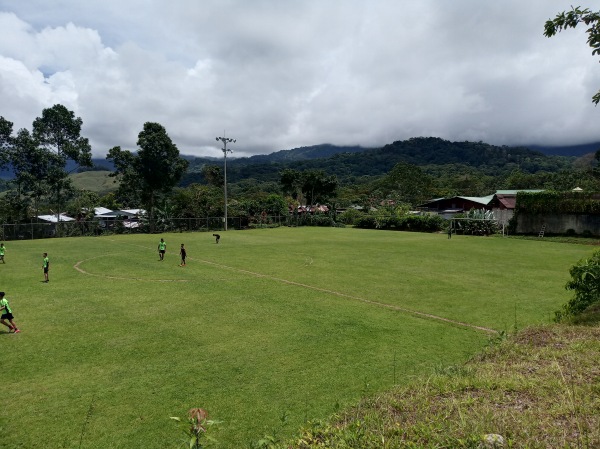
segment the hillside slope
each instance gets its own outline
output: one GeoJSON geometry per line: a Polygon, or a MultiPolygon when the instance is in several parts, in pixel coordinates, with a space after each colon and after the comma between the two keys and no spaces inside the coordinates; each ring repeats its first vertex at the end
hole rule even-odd
{"type": "Polygon", "coordinates": [[[441,369],[429,377],[377,397],[366,399],[353,408],[333,416],[329,421],[308,424],[297,438],[278,447],[306,449],[327,447],[386,448],[468,448],[491,447],[532,448],[562,448],[567,447],[600,448],[600,326],[596,319],[596,324],[588,326],[550,325],[525,329],[510,338],[498,337],[485,352],[464,365],[441,369]],[[500,435],[504,445],[484,444],[485,439],[500,439],[489,435],[500,435]]]}

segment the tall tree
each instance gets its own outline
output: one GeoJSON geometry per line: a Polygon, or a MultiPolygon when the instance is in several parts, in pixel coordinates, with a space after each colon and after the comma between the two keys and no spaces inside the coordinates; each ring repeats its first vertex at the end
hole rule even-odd
{"type": "Polygon", "coordinates": [[[384,196],[393,196],[401,201],[405,202],[414,206],[431,198],[434,191],[432,178],[423,171],[420,167],[403,162],[399,162],[381,181],[379,187],[384,196]]]}
{"type": "Polygon", "coordinates": [[[57,207],[57,214],[61,212],[61,191],[69,187],[68,174],[65,169],[68,160],[72,160],[80,166],[92,167],[91,148],[88,139],[81,136],[82,119],[76,116],[63,105],[57,104],[51,108],[43,109],[41,117],[36,118],[33,123],[33,136],[40,146],[47,151],[56,155],[56,158],[47,158],[50,165],[48,176],[48,181],[56,195],[57,207]]]}
{"type": "MultiPolygon", "coordinates": [[[[564,11],[552,19],[547,20],[544,27],[544,35],[547,37],[555,36],[558,32],[571,28],[575,28],[582,23],[589,27],[586,31],[588,35],[587,43],[592,49],[592,55],[600,55],[600,12],[593,12],[586,8],[582,9],[579,7],[572,7],[571,11],[564,11]]],[[[600,90],[591,98],[596,105],[600,102],[600,90]]]]}
{"type": "Polygon", "coordinates": [[[33,198],[36,215],[38,210],[41,197],[48,193],[48,179],[53,168],[59,165],[58,155],[49,152],[40,147],[36,141],[27,129],[21,129],[13,140],[13,145],[9,153],[9,161],[13,171],[14,179],[12,182],[16,187],[16,197],[20,202],[23,195],[33,198]]]}
{"type": "Polygon", "coordinates": [[[115,168],[113,175],[121,178],[119,189],[120,193],[134,198],[139,197],[149,214],[150,222],[153,223],[154,211],[159,197],[168,194],[180,180],[188,166],[188,161],[180,157],[179,151],[168,135],[164,127],[157,123],[147,122],[138,136],[137,146],[140,148],[136,155],[119,147],[115,147],[110,150],[107,158],[113,161],[115,168]]]}
{"type": "Polygon", "coordinates": [[[338,183],[336,175],[327,176],[323,170],[308,170],[301,173],[301,189],[308,205],[313,205],[317,203],[323,203],[328,201],[336,195],[338,183]]]}
{"type": "Polygon", "coordinates": [[[12,144],[12,137],[13,123],[0,116],[0,169],[4,168],[9,162],[9,154],[12,144]]]}

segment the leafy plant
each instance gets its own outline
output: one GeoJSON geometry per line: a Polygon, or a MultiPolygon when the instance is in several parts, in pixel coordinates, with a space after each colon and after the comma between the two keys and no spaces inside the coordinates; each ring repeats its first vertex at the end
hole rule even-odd
{"type": "Polygon", "coordinates": [[[209,428],[219,423],[208,419],[208,414],[203,408],[193,408],[189,410],[187,419],[183,419],[179,417],[171,417],[171,419],[177,421],[186,436],[186,439],[182,446],[192,449],[200,449],[208,447],[209,444],[217,441],[208,434],[209,428]]]}
{"type": "Polygon", "coordinates": [[[589,259],[582,259],[570,269],[571,280],[566,283],[566,289],[575,291],[575,296],[565,304],[561,310],[556,312],[555,319],[557,321],[580,314],[594,304],[600,302],[600,251],[596,251],[589,259]]]}

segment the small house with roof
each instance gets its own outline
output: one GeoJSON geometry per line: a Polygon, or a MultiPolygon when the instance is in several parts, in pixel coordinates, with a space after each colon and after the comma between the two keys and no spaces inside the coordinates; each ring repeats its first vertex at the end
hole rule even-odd
{"type": "Polygon", "coordinates": [[[434,199],[426,203],[420,205],[418,208],[423,211],[437,213],[447,220],[457,214],[467,212],[472,209],[480,209],[491,210],[490,204],[494,196],[495,195],[487,195],[489,196],[481,197],[455,196],[448,198],[440,198],[434,199]]]}

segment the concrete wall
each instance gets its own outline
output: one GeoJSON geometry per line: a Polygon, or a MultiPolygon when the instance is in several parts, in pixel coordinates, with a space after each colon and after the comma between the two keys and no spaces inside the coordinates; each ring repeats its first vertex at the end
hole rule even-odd
{"type": "Polygon", "coordinates": [[[600,215],[576,214],[528,214],[520,213],[518,217],[517,230],[517,234],[535,234],[539,233],[545,223],[546,225],[545,233],[552,234],[565,234],[568,229],[573,229],[577,234],[581,234],[585,231],[589,231],[596,236],[600,236],[600,215]]]}

